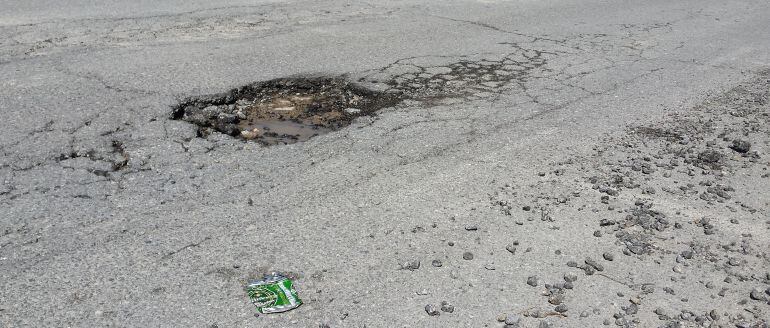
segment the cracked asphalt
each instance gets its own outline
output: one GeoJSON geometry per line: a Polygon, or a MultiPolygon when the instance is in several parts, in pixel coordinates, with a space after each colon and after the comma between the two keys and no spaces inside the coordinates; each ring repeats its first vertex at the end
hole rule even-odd
{"type": "Polygon", "coordinates": [[[539,1],[470,0],[365,2],[361,1],[33,1],[0,1],[0,191],[0,327],[569,327],[766,327],[770,318],[770,60],[770,3],[761,0],[539,1]],[[338,76],[374,90],[404,95],[404,101],[336,131],[293,144],[267,147],[218,133],[200,137],[194,124],[171,119],[172,107],[188,97],[219,93],[255,82],[294,76],[338,76]],[[287,313],[257,316],[244,290],[247,282],[275,270],[292,276],[304,305],[287,313]],[[445,300],[455,311],[426,314],[426,304],[438,307],[445,300]]]}

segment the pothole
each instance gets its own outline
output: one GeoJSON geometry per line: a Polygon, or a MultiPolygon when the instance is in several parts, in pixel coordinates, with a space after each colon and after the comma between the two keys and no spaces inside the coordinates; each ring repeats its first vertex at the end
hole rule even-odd
{"type": "Polygon", "coordinates": [[[240,87],[225,93],[189,98],[174,107],[172,114],[173,119],[186,121],[199,126],[198,135],[204,137],[215,131],[243,139],[256,141],[265,145],[289,144],[308,140],[315,136],[337,130],[350,124],[356,117],[371,115],[380,109],[395,106],[401,99],[397,94],[373,91],[351,83],[341,78],[281,78],[240,87]]]}

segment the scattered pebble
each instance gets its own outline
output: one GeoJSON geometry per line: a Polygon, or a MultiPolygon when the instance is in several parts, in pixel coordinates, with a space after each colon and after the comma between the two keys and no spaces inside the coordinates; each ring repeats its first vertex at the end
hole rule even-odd
{"type": "Polygon", "coordinates": [[[510,314],[505,317],[504,322],[507,325],[518,325],[520,322],[521,318],[519,315],[515,314],[510,314]]]}
{"type": "Polygon", "coordinates": [[[589,257],[588,256],[585,260],[585,262],[588,266],[592,267],[598,271],[604,271],[603,265],[602,265],[591,258],[589,257]]]}
{"type": "Polygon", "coordinates": [[[436,259],[431,262],[431,263],[433,267],[442,267],[443,264],[441,260],[436,259]]]}
{"type": "Polygon", "coordinates": [[[757,288],[754,288],[750,293],[750,298],[754,300],[765,301],[766,299],[764,292],[757,288]]]}
{"type": "Polygon", "coordinates": [[[614,255],[612,253],[606,252],[601,256],[607,261],[613,261],[614,259],[614,255]]]}
{"type": "Polygon", "coordinates": [[[411,261],[407,261],[401,264],[401,268],[404,269],[412,271],[419,269],[420,265],[420,261],[418,260],[409,260],[411,261]]]}
{"type": "Polygon", "coordinates": [[[531,276],[527,278],[527,284],[533,287],[534,287],[538,286],[539,282],[537,277],[535,276],[531,276]]]}
{"type": "Polygon", "coordinates": [[[429,304],[425,306],[425,312],[430,316],[438,316],[440,313],[436,306],[432,304],[429,304]]]}
{"type": "Polygon", "coordinates": [[[454,307],[452,304],[447,301],[442,301],[441,304],[441,311],[448,313],[453,313],[455,308],[454,307]]]}
{"type": "Polygon", "coordinates": [[[463,257],[464,260],[471,260],[475,257],[474,256],[471,252],[464,252],[462,257],[463,257]]]}
{"type": "Polygon", "coordinates": [[[739,153],[747,153],[750,151],[751,147],[751,143],[748,141],[743,140],[739,139],[735,139],[737,140],[733,140],[732,144],[730,146],[731,149],[739,153]]]}

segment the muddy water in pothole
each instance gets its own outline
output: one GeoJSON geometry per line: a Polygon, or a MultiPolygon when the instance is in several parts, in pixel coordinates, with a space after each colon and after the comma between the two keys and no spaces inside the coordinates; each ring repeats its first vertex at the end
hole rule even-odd
{"type": "Polygon", "coordinates": [[[315,136],[333,131],[348,125],[358,116],[371,115],[381,108],[390,107],[398,103],[401,99],[395,94],[377,92],[360,87],[338,78],[296,78],[292,79],[280,79],[257,83],[233,90],[224,94],[191,98],[174,107],[173,118],[199,125],[199,136],[205,136],[215,131],[268,145],[288,144],[307,140],[315,136]]]}
{"type": "Polygon", "coordinates": [[[270,145],[291,143],[292,142],[300,142],[308,140],[313,137],[333,131],[332,129],[317,126],[303,123],[299,123],[291,121],[275,120],[250,120],[246,121],[241,121],[238,126],[241,130],[242,136],[246,139],[255,139],[258,137],[262,143],[270,145]]]}

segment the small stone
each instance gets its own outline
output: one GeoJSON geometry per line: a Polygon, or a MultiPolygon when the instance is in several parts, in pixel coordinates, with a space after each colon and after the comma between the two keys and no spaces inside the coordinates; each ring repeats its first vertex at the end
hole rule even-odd
{"type": "Polygon", "coordinates": [[[421,290],[416,292],[417,295],[422,295],[420,296],[428,295],[429,293],[427,289],[421,289],[421,290]]]}
{"type": "Polygon", "coordinates": [[[743,140],[739,139],[735,139],[737,140],[733,140],[732,145],[731,143],[730,148],[739,153],[745,153],[749,152],[751,147],[751,143],[748,141],[743,140]]]}
{"type": "Polygon", "coordinates": [[[506,325],[518,325],[520,322],[521,318],[519,315],[515,314],[510,314],[505,317],[504,321],[506,325]]]}
{"type": "Polygon", "coordinates": [[[356,108],[345,108],[343,111],[348,114],[351,115],[356,115],[360,113],[361,111],[360,109],[356,108]]]}
{"type": "Polygon", "coordinates": [[[680,265],[678,264],[674,266],[672,270],[677,273],[682,273],[683,271],[683,267],[680,265]]]}
{"type": "Polygon", "coordinates": [[[562,313],[569,311],[568,310],[567,305],[563,303],[558,305],[553,309],[557,312],[562,313]]]}
{"type": "Polygon", "coordinates": [[[626,315],[633,315],[637,313],[638,311],[638,305],[632,303],[631,305],[625,308],[625,311],[626,315]]]}
{"type": "Polygon", "coordinates": [[[717,321],[720,319],[720,316],[716,309],[712,309],[709,313],[709,317],[710,316],[712,320],[717,321]]]}
{"type": "Polygon", "coordinates": [[[544,315],[539,309],[535,309],[531,311],[533,312],[529,312],[530,317],[535,318],[539,318],[544,317],[544,315]]]}
{"type": "Polygon", "coordinates": [[[510,244],[506,246],[506,250],[512,254],[516,255],[515,254],[517,249],[515,248],[517,247],[512,244],[510,244]]]}
{"type": "Polygon", "coordinates": [[[420,261],[418,260],[412,260],[405,262],[401,265],[402,269],[404,269],[412,271],[419,269],[420,265],[420,261]]]}
{"type": "Polygon", "coordinates": [[[612,253],[606,252],[604,253],[603,254],[603,258],[607,261],[613,261],[614,259],[614,255],[612,253]]]}
{"type": "Polygon", "coordinates": [[[590,313],[587,311],[582,311],[579,316],[582,318],[585,318],[590,316],[590,313]]]}
{"type": "Polygon", "coordinates": [[[708,163],[715,163],[719,162],[722,157],[722,154],[716,151],[712,150],[709,150],[699,153],[698,158],[699,159],[703,162],[708,163]]]}
{"type": "Polygon", "coordinates": [[[765,296],[763,292],[757,288],[754,288],[750,293],[750,298],[754,300],[764,301],[765,300],[765,296]]]}
{"type": "Polygon", "coordinates": [[[537,277],[535,276],[531,276],[527,278],[527,284],[533,287],[534,287],[538,286],[539,282],[537,277]]]}
{"type": "Polygon", "coordinates": [[[505,315],[507,314],[501,313],[503,314],[499,314],[496,319],[497,319],[498,322],[504,322],[507,316],[505,315]]]}
{"type": "Polygon", "coordinates": [[[608,326],[610,325],[612,321],[610,319],[606,319],[603,321],[603,325],[608,326]]]}
{"type": "Polygon", "coordinates": [[[564,299],[565,298],[563,294],[558,293],[552,295],[548,298],[548,302],[553,305],[559,305],[563,303],[564,299]]]}
{"type": "Polygon", "coordinates": [[[632,297],[628,300],[632,303],[636,305],[642,304],[641,303],[641,299],[638,297],[632,297]]]}
{"type": "Polygon", "coordinates": [[[425,312],[430,316],[438,316],[440,313],[436,306],[432,304],[429,304],[425,306],[425,312]]]}
{"type": "Polygon", "coordinates": [[[592,267],[596,269],[596,271],[602,271],[604,270],[603,265],[602,265],[591,258],[589,257],[588,256],[585,260],[585,262],[587,265],[592,267]]]}
{"type": "Polygon", "coordinates": [[[553,324],[551,322],[547,321],[541,321],[538,326],[538,328],[552,328],[553,326],[553,324]]]}
{"type": "Polygon", "coordinates": [[[736,258],[733,257],[728,260],[728,264],[732,266],[739,266],[740,264],[740,260],[736,258]]]}
{"type": "Polygon", "coordinates": [[[566,273],[564,276],[564,280],[567,282],[573,282],[577,280],[578,278],[579,277],[575,274],[570,272],[571,273],[566,273]]]}
{"type": "Polygon", "coordinates": [[[466,225],[465,228],[466,231],[474,231],[478,230],[478,227],[475,225],[466,225]]]}
{"type": "Polygon", "coordinates": [[[531,207],[527,205],[525,206],[524,206],[521,208],[525,211],[530,211],[531,209],[531,207]]]}
{"type": "Polygon", "coordinates": [[[448,313],[453,313],[454,311],[454,306],[450,303],[447,301],[442,301],[441,304],[441,311],[448,313]]]}
{"type": "Polygon", "coordinates": [[[453,246],[456,244],[452,241],[449,241],[448,244],[448,246],[453,246]]]}
{"type": "Polygon", "coordinates": [[[717,294],[718,295],[721,297],[724,297],[726,293],[727,289],[726,288],[722,288],[717,294]]]}
{"type": "Polygon", "coordinates": [[[600,237],[602,236],[602,232],[600,230],[596,230],[593,232],[593,236],[596,237],[600,237]]]}
{"type": "Polygon", "coordinates": [[[441,260],[436,259],[431,262],[431,263],[433,267],[442,267],[443,264],[441,260]]]}
{"type": "Polygon", "coordinates": [[[577,262],[575,261],[568,261],[567,264],[568,267],[577,267],[577,262]]]}
{"type": "Polygon", "coordinates": [[[570,289],[570,290],[574,288],[574,286],[572,282],[565,282],[563,287],[565,288],[563,289],[570,289]]]}
{"type": "Polygon", "coordinates": [[[471,252],[464,252],[463,255],[463,259],[466,260],[471,260],[475,257],[474,256],[471,252]]]}
{"type": "MultiPolygon", "coordinates": [[[[255,139],[261,136],[263,134],[262,133],[259,129],[255,128],[251,130],[244,130],[240,132],[242,137],[245,139],[250,140],[255,139]]],[[[249,205],[253,204],[253,200],[249,199],[252,201],[249,205]]]]}

